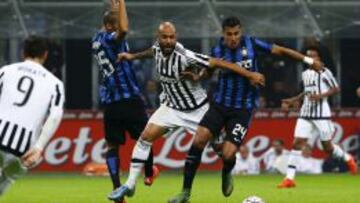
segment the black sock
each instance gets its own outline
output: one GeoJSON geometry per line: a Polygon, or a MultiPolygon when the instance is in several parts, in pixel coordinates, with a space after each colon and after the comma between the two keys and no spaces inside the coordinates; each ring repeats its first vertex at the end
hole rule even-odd
{"type": "Polygon", "coordinates": [[[106,154],[106,162],[110,175],[113,185],[114,189],[119,187],[121,186],[119,174],[119,169],[120,161],[118,153],[118,149],[109,149],[106,154]]]}
{"type": "Polygon", "coordinates": [[[194,146],[191,146],[191,148],[186,158],[184,171],[183,190],[191,190],[194,178],[197,170],[201,162],[201,158],[203,150],[204,149],[200,149],[194,146]]]}
{"type": "Polygon", "coordinates": [[[153,168],[152,170],[153,164],[153,150],[151,149],[149,156],[146,162],[145,163],[144,169],[145,171],[145,176],[148,177],[152,177],[153,175],[153,168]]]}
{"type": "Polygon", "coordinates": [[[232,170],[235,165],[236,161],[236,159],[226,159],[228,160],[223,160],[223,165],[222,174],[225,175],[231,173],[232,170]]]}

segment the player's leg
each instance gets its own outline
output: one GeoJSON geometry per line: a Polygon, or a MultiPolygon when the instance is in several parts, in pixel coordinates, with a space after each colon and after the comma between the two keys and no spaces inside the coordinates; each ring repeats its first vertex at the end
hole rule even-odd
{"type": "MultiPolygon", "coordinates": [[[[138,100],[133,102],[133,106],[131,107],[133,110],[131,114],[127,116],[127,129],[130,134],[132,139],[137,140],[138,140],[142,132],[145,128],[148,121],[148,117],[146,113],[145,107],[142,101],[138,100]]],[[[153,164],[153,150],[151,149],[147,160],[145,163],[144,169],[145,173],[144,184],[148,186],[151,186],[156,178],[159,174],[159,169],[155,166],[153,164]]]]}
{"type": "Polygon", "coordinates": [[[208,142],[211,138],[212,134],[208,128],[201,126],[199,126],[195,136],[194,140],[186,158],[185,162],[183,178],[183,183],[182,192],[179,194],[173,197],[168,200],[169,203],[185,203],[189,201],[191,195],[191,191],[193,183],[194,178],[196,174],[198,168],[201,162],[202,153],[208,142]]]}
{"type": "Polygon", "coordinates": [[[125,131],[124,127],[120,123],[122,122],[117,119],[110,118],[105,114],[104,118],[105,138],[107,144],[106,161],[111,180],[113,185],[113,189],[120,187],[121,185],[119,172],[120,164],[119,150],[119,146],[124,144],[125,142],[125,131]]]}
{"type": "Polygon", "coordinates": [[[227,141],[224,142],[223,147],[222,158],[223,162],[222,177],[222,191],[224,196],[227,197],[231,195],[233,190],[233,181],[232,177],[231,172],[234,167],[236,163],[236,159],[235,155],[238,150],[239,145],[235,145],[234,143],[227,140],[227,141]]]}
{"type": "Polygon", "coordinates": [[[326,153],[330,156],[332,156],[337,159],[346,162],[350,172],[353,174],[356,174],[358,169],[357,170],[357,165],[354,158],[337,145],[332,143],[331,139],[335,129],[332,122],[329,120],[318,120],[320,121],[315,121],[317,127],[320,133],[320,137],[323,148],[326,153]]]}
{"type": "Polygon", "coordinates": [[[237,151],[248,131],[249,126],[252,116],[253,110],[232,110],[227,113],[227,120],[225,126],[226,135],[222,155],[223,162],[222,177],[222,191],[224,196],[227,197],[231,195],[233,190],[233,181],[232,177],[231,172],[234,167],[236,163],[236,157],[235,155],[237,151]]]}
{"type": "Polygon", "coordinates": [[[24,175],[27,171],[27,170],[21,163],[20,159],[12,155],[5,152],[0,151],[0,156],[3,161],[1,162],[3,163],[1,169],[2,169],[0,175],[0,196],[2,196],[5,192],[15,181],[15,180],[24,175]]]}
{"type": "Polygon", "coordinates": [[[135,190],[136,182],[141,173],[146,161],[147,161],[152,147],[152,143],[166,133],[167,128],[152,123],[148,123],[148,124],[140,137],[135,145],[133,150],[128,179],[124,185],[118,188],[111,193],[108,197],[111,200],[120,200],[126,196],[130,197],[134,195],[135,190]]]}
{"type": "Polygon", "coordinates": [[[146,127],[141,136],[137,142],[133,150],[132,157],[129,174],[128,181],[127,179],[126,185],[131,189],[135,188],[136,181],[141,172],[142,169],[148,159],[150,153],[152,148],[152,143],[157,139],[161,137],[166,133],[167,129],[167,128],[153,123],[149,123],[146,127]]]}
{"type": "Polygon", "coordinates": [[[209,111],[208,109],[204,117],[201,121],[196,131],[194,140],[186,158],[185,162],[184,171],[182,192],[179,194],[169,199],[168,203],[182,203],[187,202],[190,198],[193,181],[196,174],[198,168],[201,162],[202,153],[208,142],[214,135],[218,135],[220,131],[224,124],[223,120],[223,116],[221,112],[218,108],[211,104],[209,111]]]}
{"type": "Polygon", "coordinates": [[[224,141],[226,134],[224,132],[220,132],[220,134],[218,135],[213,136],[213,138],[214,139],[210,140],[210,145],[216,154],[220,157],[222,157],[224,142],[224,141]]]}
{"type": "Polygon", "coordinates": [[[291,151],[290,152],[288,158],[288,165],[285,178],[278,186],[278,188],[288,188],[295,187],[295,181],[294,181],[296,173],[296,170],[298,167],[299,160],[301,156],[301,151],[307,142],[309,136],[313,135],[315,131],[315,126],[308,120],[302,119],[298,119],[296,124],[294,136],[294,140],[291,151]]]}
{"type": "Polygon", "coordinates": [[[136,182],[141,173],[142,169],[147,161],[154,141],[162,136],[166,133],[168,128],[175,127],[172,123],[176,122],[177,118],[173,113],[171,109],[165,106],[161,106],[152,116],[137,142],[134,147],[132,154],[132,158],[130,166],[129,175],[126,183],[122,186],[111,193],[108,197],[111,200],[118,200],[125,196],[131,196],[134,194],[136,182]]]}

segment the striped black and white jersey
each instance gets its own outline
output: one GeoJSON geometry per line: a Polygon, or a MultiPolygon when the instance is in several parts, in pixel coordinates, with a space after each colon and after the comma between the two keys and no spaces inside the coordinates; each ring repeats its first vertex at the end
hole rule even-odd
{"type": "Polygon", "coordinates": [[[324,98],[318,101],[310,101],[310,95],[315,94],[322,94],[326,92],[330,89],[338,86],[338,84],[332,73],[329,69],[325,68],[321,72],[317,72],[313,69],[309,69],[305,70],[302,74],[302,83],[304,87],[304,92],[305,94],[303,102],[300,113],[300,118],[315,119],[327,119],[331,117],[331,111],[329,103],[327,98],[324,98]]]}
{"type": "Polygon", "coordinates": [[[181,72],[191,68],[200,69],[209,67],[209,57],[205,55],[199,54],[186,49],[179,43],[177,43],[173,52],[168,57],[164,57],[158,43],[155,43],[153,48],[157,72],[159,76],[162,88],[162,92],[160,95],[160,99],[161,103],[168,106],[168,107],[183,111],[196,109],[207,103],[207,95],[205,90],[204,90],[199,82],[194,82],[180,79],[181,72]]]}
{"type": "Polygon", "coordinates": [[[18,156],[22,155],[34,145],[38,139],[45,121],[48,115],[58,112],[62,115],[64,99],[64,88],[63,83],[41,65],[32,61],[28,60],[26,61],[5,66],[0,69],[0,149],[18,156]]]}

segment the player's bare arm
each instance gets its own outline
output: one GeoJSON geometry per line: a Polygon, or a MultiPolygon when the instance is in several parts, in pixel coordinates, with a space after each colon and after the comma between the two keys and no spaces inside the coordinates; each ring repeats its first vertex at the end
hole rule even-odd
{"type": "MultiPolygon", "coordinates": [[[[38,139],[33,147],[26,153],[21,157],[21,160],[25,167],[30,168],[36,164],[40,159],[42,156],[43,150],[48,142],[53,137],[61,122],[61,121],[63,114],[63,108],[64,98],[62,97],[57,103],[54,98],[51,102],[51,107],[49,111],[49,114],[41,130],[41,132],[38,139]]],[[[60,92],[64,92],[63,88],[64,87],[60,88],[60,92]]]]}
{"type": "Polygon", "coordinates": [[[233,63],[230,63],[221,59],[211,58],[209,61],[209,67],[212,68],[220,68],[229,70],[234,72],[250,80],[251,84],[254,85],[258,85],[265,86],[265,78],[263,74],[257,72],[253,72],[248,70],[233,63]]]}
{"type": "Polygon", "coordinates": [[[285,99],[282,100],[281,108],[286,111],[287,111],[293,106],[295,102],[300,101],[302,100],[305,94],[304,92],[301,93],[293,97],[285,99]]]}
{"type": "Polygon", "coordinates": [[[192,80],[190,81],[197,82],[203,80],[205,80],[211,77],[209,70],[208,70],[204,68],[199,71],[199,73],[195,73],[190,70],[188,70],[181,72],[181,79],[192,80]]]}
{"type": "Polygon", "coordinates": [[[304,62],[305,63],[309,65],[314,69],[316,70],[320,70],[323,68],[323,64],[321,61],[313,59],[298,52],[292,49],[291,49],[277,45],[274,44],[271,51],[272,54],[280,56],[287,56],[295,60],[304,62]]]}
{"type": "Polygon", "coordinates": [[[112,8],[113,11],[117,11],[118,19],[117,32],[116,30],[117,35],[117,39],[122,40],[126,35],[128,31],[129,27],[127,12],[125,2],[125,0],[111,0],[111,4],[112,8]]]}
{"type": "Polygon", "coordinates": [[[125,52],[118,54],[118,59],[119,61],[126,60],[130,60],[130,61],[138,59],[143,59],[152,58],[154,55],[153,50],[154,49],[150,48],[146,50],[141,52],[135,53],[127,53],[125,52]]]}
{"type": "Polygon", "coordinates": [[[340,88],[338,87],[334,87],[330,89],[328,89],[330,90],[326,92],[321,94],[316,94],[310,95],[310,100],[313,101],[317,101],[327,97],[332,96],[340,92],[340,88]]]}

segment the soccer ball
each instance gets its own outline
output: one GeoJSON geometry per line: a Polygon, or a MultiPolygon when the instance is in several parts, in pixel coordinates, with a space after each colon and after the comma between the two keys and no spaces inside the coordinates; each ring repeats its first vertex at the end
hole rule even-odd
{"type": "Polygon", "coordinates": [[[255,196],[251,196],[247,197],[246,199],[244,199],[242,203],[264,203],[266,202],[259,197],[255,196]]]}

